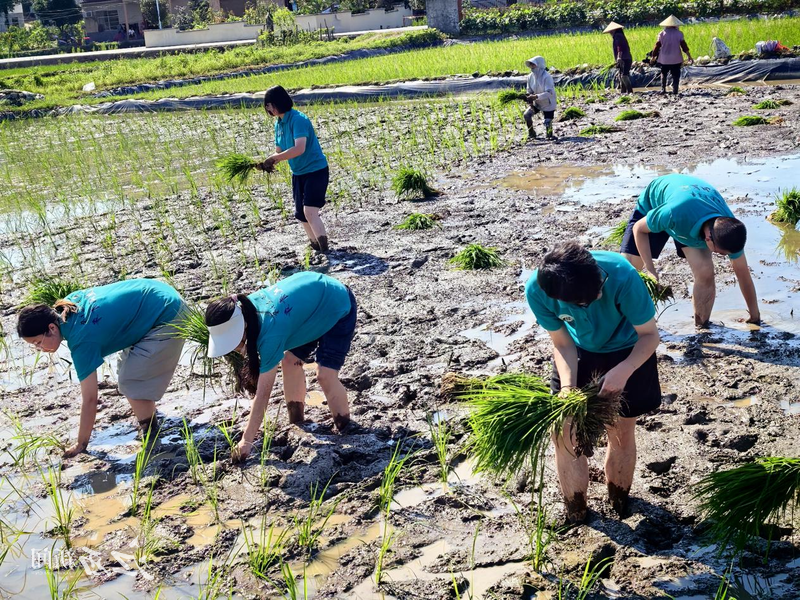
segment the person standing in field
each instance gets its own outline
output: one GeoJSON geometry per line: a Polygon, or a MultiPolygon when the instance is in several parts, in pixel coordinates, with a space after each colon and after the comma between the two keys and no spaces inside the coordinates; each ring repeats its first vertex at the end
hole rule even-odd
{"type": "Polygon", "coordinates": [[[256,167],[271,173],[276,163],[287,160],[292,173],[292,190],[295,207],[295,218],[302,223],[312,248],[319,252],[327,252],[329,248],[329,238],[324,224],[320,216],[320,211],[326,202],[326,194],[329,182],[329,169],[327,159],[322,150],[310,119],[303,113],[293,108],[293,100],[282,86],[273,86],[265,92],[264,107],[267,114],[277,118],[274,127],[276,151],[256,167]]]}
{"type": "Polygon", "coordinates": [[[86,450],[95,424],[99,392],[97,371],[106,356],[121,351],[118,367],[118,386],[120,393],[126,397],[138,421],[144,437],[157,430],[156,405],[167,389],[180,359],[184,343],[174,328],[181,318],[186,305],[176,290],[167,284],[156,280],[136,279],[76,291],[59,300],[51,307],[45,304],[30,305],[22,309],[18,316],[17,332],[20,337],[41,351],[52,353],[58,349],[62,341],[66,341],[80,383],[82,402],[77,442],[63,454],[66,459],[86,450]]]}
{"type": "Polygon", "coordinates": [[[615,62],[618,72],[620,80],[620,87],[623,94],[634,92],[630,80],[630,73],[633,62],[629,44],[624,33],[624,26],[612,21],[603,32],[612,34],[612,48],[615,62]]]}
{"type": "Polygon", "coordinates": [[[707,327],[715,299],[715,281],[712,253],[728,256],[749,312],[748,323],[760,324],[760,312],[755,288],[744,252],[747,234],[745,225],[735,217],[718,190],[702,179],[682,174],[671,174],[656,178],[642,191],[625,231],[620,252],[638,269],[645,269],[658,279],[658,273],[652,259],[657,258],[670,236],[674,239],[678,255],[688,261],[694,278],[692,296],[695,324],[699,328],[707,327]]]}
{"type": "MultiPolygon", "coordinates": [[[[625,393],[619,417],[614,427],[607,427],[608,443],[605,464],[606,481],[611,505],[620,516],[626,516],[629,495],[636,463],[635,425],[637,417],[657,409],[662,401],[655,352],[660,340],[655,320],[655,307],[639,274],[620,254],[606,251],[590,251],[575,242],[568,242],[548,253],[525,285],[526,299],[539,325],[549,333],[553,348],[553,370],[550,392],[557,394],[582,387],[602,376],[601,397],[625,393]]],[[[588,464],[586,456],[576,456],[570,422],[565,422],[560,435],[554,438],[557,475],[565,501],[567,522],[582,523],[587,516],[588,464]]]]}
{"type": "Polygon", "coordinates": [[[683,62],[683,53],[685,53],[691,65],[693,61],[689,48],[684,39],[684,35],[679,28],[682,24],[676,17],[670,16],[659,24],[665,28],[659,33],[656,44],[651,54],[657,61],[661,68],[661,90],[664,95],[666,91],[667,74],[671,75],[673,94],[677,95],[683,62]]]}
{"type": "Polygon", "coordinates": [[[552,77],[546,70],[546,63],[544,57],[537,56],[525,61],[525,65],[532,70],[527,80],[527,101],[529,105],[523,116],[527,126],[529,140],[535,139],[536,135],[533,123],[533,116],[541,112],[543,113],[546,136],[548,140],[554,139],[553,128],[553,123],[557,102],[554,82],[552,77]]]}
{"type": "Polygon", "coordinates": [[[317,377],[330,409],[335,427],[342,433],[351,421],[347,393],[338,376],[350,349],[357,321],[357,303],[349,287],[332,278],[315,272],[301,272],[249,295],[238,294],[216,300],[208,305],[204,318],[210,333],[208,356],[214,358],[237,352],[247,358],[245,368],[237,374],[240,388],[254,394],[253,406],[233,459],[238,462],[248,455],[261,425],[279,366],[282,370],[284,392],[290,423],[303,423],[306,385],[303,363],[316,361],[317,377]]]}

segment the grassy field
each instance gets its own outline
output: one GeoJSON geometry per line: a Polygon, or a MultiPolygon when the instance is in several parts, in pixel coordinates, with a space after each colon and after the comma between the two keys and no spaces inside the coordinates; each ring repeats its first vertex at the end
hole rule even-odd
{"type": "MultiPolygon", "coordinates": [[[[415,50],[403,53],[323,66],[289,70],[277,73],[151,92],[136,96],[151,99],[227,93],[261,91],[276,83],[292,89],[320,86],[356,84],[452,75],[516,70],[524,70],[523,60],[539,53],[546,58],[550,66],[561,70],[583,64],[604,65],[611,62],[610,36],[599,33],[552,35],[415,50]]],[[[800,44],[800,17],[726,21],[685,26],[683,30],[688,44],[695,58],[709,53],[712,36],[724,39],[734,53],[753,48],[758,40],[777,39],[786,45],[800,44]]],[[[37,89],[47,96],[44,100],[26,105],[30,108],[86,102],[100,102],[108,99],[79,98],[76,91],[88,80],[80,78],[64,87],[49,84],[46,89],[37,89]]],[[[628,29],[627,34],[634,57],[640,59],[653,47],[659,28],[654,26],[628,29]]],[[[132,68],[129,74],[116,80],[134,81],[135,72],[132,68]]],[[[155,59],[154,66],[166,59],[155,59]]],[[[105,83],[98,88],[112,84],[105,83]]]]}

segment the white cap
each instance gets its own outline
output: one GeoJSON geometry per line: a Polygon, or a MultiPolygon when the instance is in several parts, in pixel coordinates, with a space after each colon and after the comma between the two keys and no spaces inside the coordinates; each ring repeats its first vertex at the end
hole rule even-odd
{"type": "Polygon", "coordinates": [[[242,311],[237,301],[233,314],[229,320],[218,325],[208,326],[209,334],[208,358],[212,358],[221,357],[235,350],[241,344],[245,329],[245,324],[242,311]]]}

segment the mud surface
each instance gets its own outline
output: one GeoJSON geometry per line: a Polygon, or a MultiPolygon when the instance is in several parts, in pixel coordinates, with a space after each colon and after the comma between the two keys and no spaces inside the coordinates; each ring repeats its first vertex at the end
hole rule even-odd
{"type": "MultiPolygon", "coordinates": [[[[708,473],[761,456],[799,456],[800,311],[797,233],[780,229],[765,220],[778,189],[796,184],[800,160],[798,110],[790,106],[779,125],[735,128],[728,124],[763,96],[800,101],[800,87],[786,86],[754,91],[746,101],[717,91],[691,90],[675,98],[646,93],[637,110],[659,110],[660,118],[622,123],[620,132],[588,139],[576,133],[591,122],[610,122],[621,109],[609,103],[585,105],[590,116],[576,124],[557,124],[558,142],[533,141],[491,158],[459,163],[436,175],[439,199],[414,203],[396,201],[389,192],[371,192],[361,205],[325,211],[333,250],[326,256],[306,254],[302,228],[264,205],[257,248],[243,249],[242,265],[229,273],[229,291],[254,291],[262,281],[254,264],[272,263],[286,275],[305,265],[338,278],[352,288],[361,306],[356,337],[342,376],[349,393],[354,424],[339,436],[319,395],[308,399],[305,425],[289,426],[278,384],[268,412],[278,426],[264,465],[253,455],[242,468],[231,465],[226,441],[215,425],[233,418],[238,432],[250,403],[229,393],[220,378],[208,378],[185,360],[160,406],[166,426],[147,473],[160,472],[152,502],[161,537],[170,540],[147,567],[154,579],[123,574],[109,552],[130,546],[140,519],[126,515],[137,442],[128,405],[114,387],[113,368],[101,368],[101,403],[90,453],[67,462],[61,479],[80,504],[74,543],[98,549],[110,573],[86,584],[105,597],[140,597],[164,582],[164,597],[196,596],[207,588],[209,557],[241,598],[273,595],[276,588],[252,576],[242,554],[241,521],[257,527],[264,518],[290,530],[295,513],[307,514],[310,485],[331,481],[326,496],[340,500],[305,571],[314,598],[556,598],[559,586],[580,580],[586,561],[614,557],[592,598],[713,598],[730,560],[706,542],[690,486],[708,473]],[[690,320],[690,270],[668,245],[660,261],[663,277],[675,289],[678,302],[659,317],[663,341],[658,353],[663,399],[660,411],[643,417],[638,428],[638,461],[626,518],[618,518],[609,503],[602,472],[603,447],[592,457],[587,522],[559,533],[547,550],[547,566],[537,574],[526,561],[528,537],[511,501],[525,513],[533,495],[526,474],[506,483],[472,475],[462,453],[464,407],[444,404],[437,387],[444,372],[495,373],[505,370],[549,374],[550,343],[525,306],[522,288],[527,272],[548,249],[570,238],[598,248],[611,227],[631,212],[636,196],[652,176],[676,170],[697,174],[717,186],[751,231],[747,252],[766,323],[760,329],[737,322],[746,313],[729,265],[716,258],[718,300],[709,331],[695,332],[690,320]],[[388,525],[374,511],[381,474],[396,444],[417,450],[416,460],[401,473],[388,525]],[[202,487],[193,483],[179,429],[184,416],[189,421],[210,477],[218,482],[219,514],[215,519],[202,487]],[[489,272],[459,272],[447,265],[454,253],[471,241],[498,248],[508,266],[489,272]],[[428,418],[443,419],[451,425],[449,484],[439,483],[439,467],[430,439],[428,418]],[[411,212],[438,213],[442,227],[413,233],[391,228],[411,212]],[[378,592],[372,579],[385,531],[394,531],[393,543],[383,562],[384,584],[378,592]]],[[[20,415],[26,430],[75,437],[79,392],[62,360],[33,362],[30,352],[14,340],[4,376],[3,407],[20,415]]],[[[765,563],[755,547],[735,566],[729,595],[738,598],[800,598],[799,549],[788,515],[765,563]]],[[[192,250],[193,231],[184,229],[169,240],[174,282],[194,302],[222,293],[203,284],[215,257],[235,266],[240,250],[221,243],[202,255],[192,250]]],[[[96,235],[108,214],[64,224],[85,237],[84,265],[100,282],[113,280],[123,263],[127,277],[162,277],[150,248],[118,255],[113,266],[96,235]]],[[[32,548],[53,544],[42,525],[18,556],[5,560],[8,588],[35,598],[46,592],[41,571],[23,580],[32,548]]],[[[120,240],[153,230],[158,214],[136,223],[125,208],[115,213],[120,240]]],[[[552,469],[544,495],[549,519],[561,524],[565,513],[552,469]]],[[[3,328],[13,331],[13,311],[24,290],[11,288],[3,297],[3,328]]],[[[303,576],[303,553],[293,541],[285,553],[296,576],[303,576]]],[[[41,479],[33,475],[26,485],[34,503],[43,503],[41,479]]],[[[168,209],[178,213],[189,197],[172,197],[168,209]]],[[[219,200],[201,192],[200,200],[209,212],[219,200]]],[[[245,222],[244,210],[233,209],[233,226],[245,222]]],[[[309,390],[319,390],[310,370],[309,390]]]]}

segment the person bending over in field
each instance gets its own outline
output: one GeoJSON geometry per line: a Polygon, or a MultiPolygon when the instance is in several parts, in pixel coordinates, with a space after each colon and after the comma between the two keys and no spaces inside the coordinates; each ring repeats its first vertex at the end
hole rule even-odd
{"type": "Polygon", "coordinates": [[[525,65],[532,71],[528,77],[526,89],[528,95],[527,100],[529,107],[523,114],[528,130],[528,140],[536,139],[536,135],[533,123],[533,116],[539,112],[543,112],[546,135],[547,140],[555,139],[552,126],[556,108],[556,95],[554,82],[552,77],[546,70],[545,58],[537,56],[525,61],[525,65]]]}
{"type": "Polygon", "coordinates": [[[66,341],[80,383],[82,402],[77,442],[63,454],[67,459],[86,450],[95,424],[98,399],[98,382],[97,371],[106,356],[122,351],[118,364],[118,388],[130,404],[142,430],[143,437],[157,429],[156,403],[165,393],[180,359],[184,343],[174,328],[185,308],[185,303],[177,291],[167,284],[156,280],[140,279],[114,283],[73,292],[52,307],[42,304],[27,306],[18,315],[17,333],[28,343],[45,352],[56,352],[62,341],[66,341]]]}
{"type": "Polygon", "coordinates": [[[249,295],[240,294],[215,300],[207,307],[205,319],[210,335],[208,356],[214,358],[237,352],[246,357],[246,367],[238,373],[239,387],[255,394],[251,412],[233,460],[243,460],[250,452],[255,436],[261,425],[279,366],[282,370],[285,397],[290,423],[303,423],[306,383],[303,365],[315,356],[318,380],[327,400],[335,426],[341,433],[350,422],[347,393],[338,376],[350,349],[357,321],[357,303],[349,287],[332,278],[318,273],[304,272],[296,274],[249,295]]]}
{"type": "Polygon", "coordinates": [[[256,167],[271,173],[276,163],[283,161],[288,161],[292,176],[292,190],[295,207],[295,218],[301,222],[313,249],[319,252],[327,252],[329,245],[328,235],[324,224],[320,217],[320,209],[326,204],[326,194],[329,182],[329,171],[327,159],[322,150],[310,119],[303,113],[293,108],[293,100],[283,87],[275,86],[265,91],[264,106],[266,113],[276,118],[274,129],[276,152],[256,167]]]}
{"type": "Polygon", "coordinates": [[[749,312],[748,323],[760,324],[760,312],[755,288],[744,252],[747,233],[744,224],[735,217],[718,191],[708,183],[698,178],[680,174],[671,174],[654,179],[642,192],[626,228],[620,252],[638,269],[644,268],[658,279],[658,274],[652,259],[657,258],[670,237],[674,239],[678,256],[688,260],[694,279],[692,296],[695,324],[699,328],[707,327],[715,299],[715,280],[712,252],[729,258],[749,312]]]}
{"type": "MultiPolygon", "coordinates": [[[[619,253],[590,251],[571,241],[548,253],[526,284],[526,297],[539,325],[549,333],[553,347],[553,371],[550,390],[555,394],[582,387],[602,375],[601,396],[624,393],[620,418],[614,426],[607,429],[608,437],[605,470],[610,502],[618,515],[625,516],[636,462],[635,426],[637,417],[657,409],[662,403],[655,351],[660,341],[655,321],[655,307],[637,271],[619,253]]],[[[565,422],[561,435],[554,439],[556,469],[567,512],[567,522],[582,523],[587,516],[588,464],[586,456],[576,456],[570,422],[565,422]]]]}

